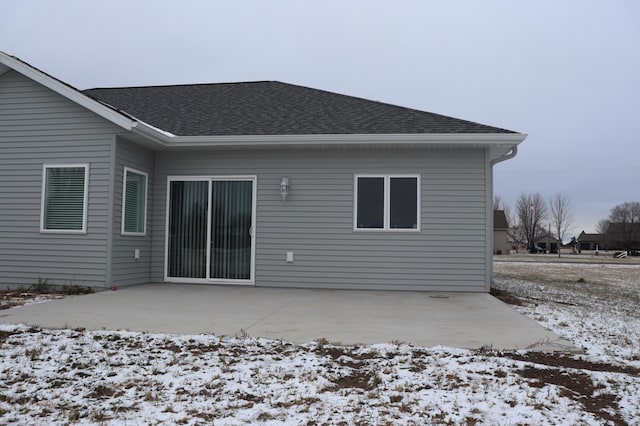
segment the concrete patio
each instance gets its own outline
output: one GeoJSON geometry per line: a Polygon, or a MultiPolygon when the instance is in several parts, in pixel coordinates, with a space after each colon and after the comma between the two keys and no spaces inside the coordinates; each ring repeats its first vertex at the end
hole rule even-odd
{"type": "Polygon", "coordinates": [[[33,325],[50,328],[81,327],[89,329],[123,330],[185,334],[212,333],[218,335],[244,335],[273,338],[302,343],[323,338],[335,343],[350,344],[364,344],[396,341],[424,346],[440,345],[473,349],[485,346],[501,349],[576,350],[571,344],[492,296],[488,294],[286,289],[174,284],[150,284],[80,296],[69,296],[61,300],[0,311],[0,322],[33,325]]]}

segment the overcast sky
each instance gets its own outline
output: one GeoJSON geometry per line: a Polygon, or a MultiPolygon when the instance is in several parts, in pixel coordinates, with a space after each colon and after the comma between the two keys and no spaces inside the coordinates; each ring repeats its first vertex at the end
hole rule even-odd
{"type": "Polygon", "coordinates": [[[3,1],[0,16],[0,50],[20,58],[79,89],[97,87],[269,80],[277,80],[386,102],[471,120],[528,134],[515,159],[495,166],[495,192],[512,206],[520,193],[540,192],[546,197],[564,191],[572,198],[577,219],[570,236],[584,230],[594,232],[597,220],[606,217],[613,206],[626,201],[640,201],[640,0],[468,1],[213,1],[35,1],[3,1]]]}

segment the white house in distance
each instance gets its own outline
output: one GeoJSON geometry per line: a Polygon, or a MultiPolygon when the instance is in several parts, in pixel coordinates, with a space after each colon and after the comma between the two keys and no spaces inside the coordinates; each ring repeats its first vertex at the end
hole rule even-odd
{"type": "Polygon", "coordinates": [[[493,246],[492,165],[515,156],[524,134],[436,114],[274,81],[237,83],[92,89],[81,91],[12,56],[0,54],[0,285],[29,285],[45,279],[52,284],[73,284],[103,288],[154,282],[228,284],[280,287],[488,292],[490,283],[493,246]]]}
{"type": "Polygon", "coordinates": [[[510,238],[508,233],[509,227],[507,219],[504,210],[494,210],[493,215],[493,219],[494,229],[493,233],[494,245],[494,254],[499,255],[507,255],[510,253],[511,245],[509,241],[510,238]]]}

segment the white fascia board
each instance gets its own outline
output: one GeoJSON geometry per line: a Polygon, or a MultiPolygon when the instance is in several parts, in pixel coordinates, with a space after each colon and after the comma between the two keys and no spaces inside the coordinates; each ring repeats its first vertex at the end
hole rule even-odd
{"type": "Polygon", "coordinates": [[[133,128],[135,121],[97,101],[90,98],[79,91],[31,66],[0,51],[0,64],[8,67],[55,92],[64,97],[93,112],[128,131],[133,128]]]}
{"type": "Polygon", "coordinates": [[[284,135],[237,135],[215,136],[181,136],[175,135],[138,120],[133,126],[132,131],[137,134],[149,138],[164,148],[217,148],[307,146],[343,146],[400,144],[422,146],[463,148],[478,147],[498,148],[499,151],[506,151],[522,142],[528,135],[517,133],[422,134],[330,134],[284,135]]]}
{"type": "Polygon", "coordinates": [[[157,128],[142,121],[138,120],[133,125],[131,130],[136,134],[140,135],[156,143],[161,147],[165,148],[171,145],[171,141],[177,137],[172,134],[161,129],[157,128]]]}
{"type": "Polygon", "coordinates": [[[467,147],[471,146],[480,147],[502,146],[509,147],[518,144],[524,140],[527,135],[518,133],[488,133],[486,134],[352,134],[277,135],[243,135],[221,136],[174,136],[165,138],[165,146],[170,148],[185,147],[217,147],[262,146],[349,145],[395,144],[400,143],[412,145],[423,145],[457,147],[467,147]]]}

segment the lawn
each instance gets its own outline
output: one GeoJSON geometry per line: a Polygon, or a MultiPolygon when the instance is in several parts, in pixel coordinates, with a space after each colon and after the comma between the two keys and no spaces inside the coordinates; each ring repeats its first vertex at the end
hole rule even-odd
{"type": "Polygon", "coordinates": [[[551,261],[534,263],[496,262],[494,292],[516,304],[514,308],[538,321],[584,350],[584,354],[543,353],[532,351],[502,352],[485,347],[474,351],[443,347],[419,347],[396,341],[367,346],[340,346],[321,340],[302,345],[248,336],[189,335],[185,336],[118,331],[52,330],[0,324],[0,424],[273,424],[434,424],[501,425],[524,424],[634,424],[640,416],[640,265],[560,263],[551,261]]]}

